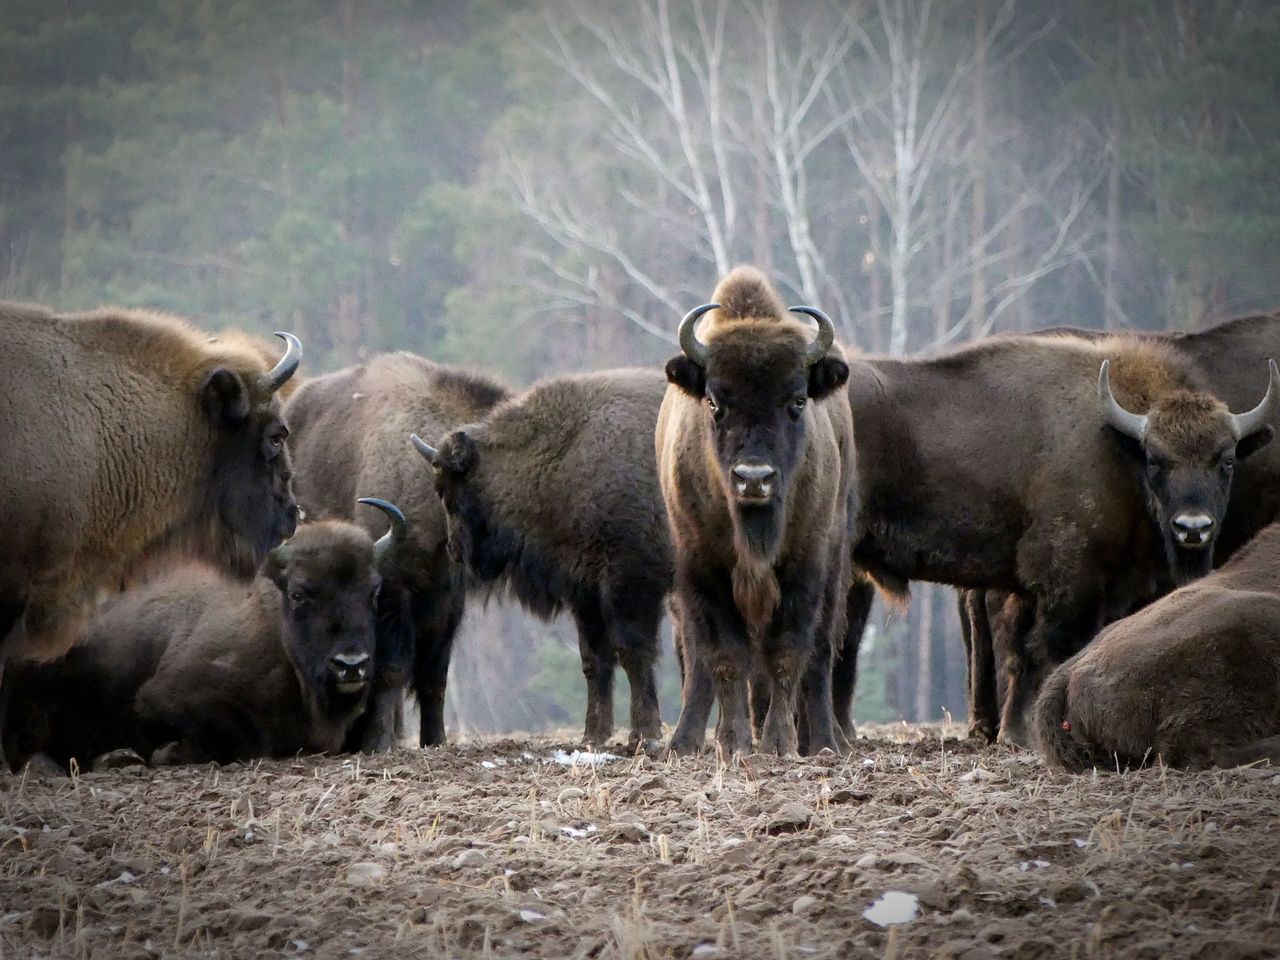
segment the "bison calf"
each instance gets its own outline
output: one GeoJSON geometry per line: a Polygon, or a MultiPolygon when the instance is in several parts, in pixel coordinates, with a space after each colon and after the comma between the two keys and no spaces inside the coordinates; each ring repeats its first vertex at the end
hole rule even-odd
{"type": "Polygon", "coordinates": [[[798,747],[794,711],[803,705],[810,749],[841,748],[832,719],[830,641],[835,622],[842,618],[848,585],[849,517],[854,470],[853,422],[843,389],[849,368],[834,347],[834,325],[811,306],[791,309],[818,320],[817,336],[790,319],[772,287],[759,271],[739,267],[720,282],[713,302],[690,312],[680,324],[681,354],[667,364],[668,387],[654,432],[660,481],[668,513],[675,558],[675,594],[680,630],[692,662],[687,667],[684,705],[671,745],[676,752],[700,747],[707,718],[706,677],[711,676],[721,713],[716,739],[726,754],[750,752],[752,741],[746,689],[753,672],[764,678],[770,697],[759,746],[766,752],[791,755],[798,747]],[[704,340],[694,326],[705,313],[712,317],[704,340]],[[806,702],[796,702],[803,683],[806,702]]]}
{"type": "Polygon", "coordinates": [[[105,751],[125,746],[156,758],[160,762],[230,761],[262,756],[285,756],[301,751],[339,751],[350,725],[366,709],[377,630],[375,602],[383,571],[394,567],[394,546],[404,539],[405,522],[398,510],[384,501],[364,500],[391,516],[393,529],[375,544],[362,529],[340,521],[308,524],[270,554],[249,589],[206,567],[188,567],[121,596],[95,620],[86,638],[62,660],[24,668],[8,711],[5,745],[16,763],[42,752],[65,764],[74,756],[83,762],[105,751]]]}
{"type": "Polygon", "coordinates": [[[616,664],[621,663],[631,688],[631,748],[661,736],[654,672],[663,600],[671,587],[672,561],[664,507],[657,479],[652,437],[667,381],[656,371],[624,370],[553,378],[500,405],[481,423],[449,433],[436,449],[414,435],[414,444],[434,468],[436,488],[448,513],[452,547],[482,583],[507,586],[528,609],[545,619],[567,606],[576,621],[588,694],[585,738],[588,743],[605,744],[613,729],[612,686],[616,664]]]}
{"type": "Polygon", "coordinates": [[[1245,763],[1266,758],[1280,763],[1280,580],[1280,525],[1271,525],[1216,572],[1111,625],[1093,643],[1051,673],[1035,705],[1033,730],[1037,745],[1052,764],[1068,770],[1115,769],[1157,760],[1176,766],[1199,767],[1245,763]]]}

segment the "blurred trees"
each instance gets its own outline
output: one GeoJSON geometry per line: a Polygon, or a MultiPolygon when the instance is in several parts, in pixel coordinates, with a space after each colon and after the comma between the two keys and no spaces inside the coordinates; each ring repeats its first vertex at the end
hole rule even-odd
{"type": "MultiPolygon", "coordinates": [[[[930,351],[988,333],[1053,325],[1186,328],[1280,300],[1280,8],[1268,0],[978,0],[968,5],[929,0],[601,0],[478,0],[464,5],[394,0],[126,0],[8,0],[0,27],[0,296],[41,300],[69,310],[110,301],[178,310],[211,325],[300,331],[314,371],[395,346],[499,370],[518,383],[552,371],[659,361],[670,353],[677,316],[706,297],[728,264],[756,261],[780,281],[789,299],[817,303],[836,318],[847,341],[868,352],[930,351]]],[[[878,624],[866,661],[864,687],[891,717],[962,711],[953,605],[946,590],[921,590],[907,619],[878,624]]],[[[582,684],[572,669],[559,693],[546,686],[564,631],[515,620],[463,642],[494,661],[460,667],[520,689],[523,714],[492,718],[499,725],[527,725],[582,684]]]]}

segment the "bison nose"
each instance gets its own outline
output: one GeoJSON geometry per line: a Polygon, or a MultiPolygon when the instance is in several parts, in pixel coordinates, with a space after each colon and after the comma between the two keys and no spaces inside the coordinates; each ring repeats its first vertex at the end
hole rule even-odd
{"type": "Polygon", "coordinates": [[[342,652],[330,657],[328,663],[329,669],[339,684],[361,684],[367,679],[370,656],[363,652],[342,652]]]}
{"type": "Polygon", "coordinates": [[[1215,524],[1214,518],[1203,512],[1197,510],[1183,512],[1174,517],[1171,523],[1176,540],[1180,546],[1192,548],[1202,547],[1208,544],[1212,537],[1215,524]]]}
{"type": "Polygon", "coordinates": [[[739,463],[731,470],[735,495],[742,500],[768,500],[772,495],[777,473],[772,466],[761,464],[751,464],[739,463]]]}

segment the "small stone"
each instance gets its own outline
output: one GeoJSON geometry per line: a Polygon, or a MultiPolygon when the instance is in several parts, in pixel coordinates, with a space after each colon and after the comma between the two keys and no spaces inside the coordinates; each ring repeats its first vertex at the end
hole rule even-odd
{"type": "Polygon", "coordinates": [[[370,862],[353,863],[347,870],[347,882],[353,885],[366,886],[375,884],[386,876],[386,868],[379,864],[370,862]]]}
{"type": "Polygon", "coordinates": [[[559,803],[564,803],[570,801],[574,801],[583,799],[587,795],[583,789],[574,787],[569,787],[560,791],[557,798],[559,803]]]}
{"type": "Polygon", "coordinates": [[[130,749],[125,748],[111,751],[100,755],[92,761],[91,768],[92,772],[103,772],[122,769],[133,766],[145,766],[145,761],[138,753],[130,749]]]}
{"type": "Polygon", "coordinates": [[[486,864],[486,856],[478,849],[467,849],[460,852],[454,860],[454,868],[467,868],[480,867],[486,864]]]}
{"type": "Polygon", "coordinates": [[[968,923],[973,922],[973,914],[968,910],[964,908],[958,908],[950,915],[950,922],[955,924],[968,923]]]}
{"type": "Polygon", "coordinates": [[[863,870],[867,870],[875,868],[879,864],[879,859],[874,853],[866,853],[855,862],[854,866],[863,870]]]}
{"type": "Polygon", "coordinates": [[[790,802],[782,805],[769,819],[765,827],[766,834],[775,835],[785,833],[802,831],[808,827],[812,817],[812,811],[801,803],[790,802]]]}
{"type": "Polygon", "coordinates": [[[748,865],[753,861],[753,856],[750,850],[745,846],[733,846],[725,850],[719,859],[722,864],[737,866],[748,865]]]}
{"type": "Polygon", "coordinates": [[[798,915],[805,915],[814,911],[819,906],[819,901],[814,897],[810,895],[802,895],[794,901],[791,909],[793,914],[798,915]]]}
{"type": "Polygon", "coordinates": [[[998,776],[984,768],[978,767],[973,770],[959,777],[959,781],[968,783],[977,782],[987,782],[997,780],[998,776]]]}

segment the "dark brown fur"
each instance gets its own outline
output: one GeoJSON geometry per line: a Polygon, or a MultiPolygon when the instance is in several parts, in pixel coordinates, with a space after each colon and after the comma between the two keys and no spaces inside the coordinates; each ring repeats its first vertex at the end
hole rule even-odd
{"type": "MultiPolygon", "coordinates": [[[[1246,409],[1258,401],[1259,372],[1268,358],[1280,356],[1280,312],[1234,319],[1200,332],[1157,333],[1133,335],[1141,340],[1163,344],[1189,362],[1214,394],[1234,410],[1246,409]]],[[[972,636],[992,642],[995,652],[975,650],[975,656],[990,668],[970,670],[969,683],[970,715],[979,716],[983,735],[995,737],[1000,727],[999,716],[991,714],[991,702],[1003,701],[1003,691],[996,692],[997,683],[1032,670],[1026,636],[1034,609],[1034,598],[1027,595],[993,593],[992,597],[961,598],[962,615],[977,617],[990,610],[1008,611],[1010,615],[971,625],[972,636]]],[[[1261,529],[1280,517],[1280,444],[1271,443],[1238,464],[1231,488],[1229,501],[1214,555],[1215,562],[1223,562],[1261,529]]],[[[1081,337],[1100,342],[1108,336],[1100,331],[1058,329],[1041,331],[1036,336],[1057,337],[1081,337]]]]}
{"type": "Polygon", "coordinates": [[[567,606],[577,624],[588,693],[585,740],[603,745],[613,733],[612,681],[616,665],[621,663],[631,684],[631,747],[661,737],[654,672],[663,599],[671,588],[672,562],[665,512],[655,466],[652,436],[667,382],[658,371],[617,370],[551,378],[496,406],[485,420],[451,433],[441,440],[435,469],[437,489],[448,512],[455,550],[481,582],[510,592],[535,614],[548,618],[567,606]]]}
{"type": "MultiPolygon", "coordinates": [[[[464,611],[466,583],[463,568],[448,557],[448,526],[445,512],[433,488],[431,471],[408,441],[412,432],[431,439],[485,416],[495,405],[510,396],[505,388],[486,377],[441,365],[404,352],[381,355],[361,365],[307,381],[287,404],[299,502],[308,518],[338,518],[360,523],[374,536],[385,526],[385,520],[370,512],[356,512],[356,496],[373,496],[392,501],[402,509],[411,527],[408,540],[400,550],[401,581],[408,592],[416,636],[409,666],[402,667],[381,654],[379,669],[408,670],[421,708],[420,742],[424,745],[444,743],[443,713],[446,681],[453,638],[464,611]]],[[[392,731],[370,727],[368,747],[389,747],[392,731]]],[[[384,677],[379,696],[400,697],[403,682],[384,677]]]]}
{"type": "Polygon", "coordinates": [[[1245,763],[1265,759],[1280,763],[1280,579],[1280,526],[1269,526],[1219,570],[1107,628],[1091,645],[1051,673],[1035,706],[1033,728],[1036,745],[1053,765],[1070,770],[1123,769],[1157,761],[1176,766],[1199,767],[1245,763]]]}
{"type": "Polygon", "coordinates": [[[668,512],[676,561],[675,600],[687,655],[684,705],[671,746],[679,752],[699,748],[706,725],[711,676],[722,713],[716,739],[727,753],[750,751],[751,726],[747,719],[746,686],[753,673],[765,678],[772,691],[760,748],[766,752],[793,753],[798,745],[793,715],[798,705],[805,709],[811,749],[843,748],[831,719],[831,625],[842,618],[848,582],[847,521],[854,473],[853,424],[841,387],[846,370],[837,348],[809,367],[802,358],[810,330],[788,318],[769,282],[756,270],[740,267],[720,282],[714,297],[720,305],[703,337],[710,355],[705,370],[683,355],[668,363],[669,385],[656,428],[659,475],[668,512]],[[769,454],[782,482],[768,507],[741,507],[734,498],[726,462],[736,448],[769,454]],[[812,399],[786,427],[770,426],[778,400],[797,392],[812,399]],[[718,390],[724,418],[703,398],[718,390]],[[795,700],[804,685],[804,704],[795,700]]]}
{"type": "Polygon", "coordinates": [[[205,566],[187,566],[120,597],[101,612],[82,641],[62,660],[23,668],[5,720],[6,748],[15,764],[40,751],[64,764],[75,756],[84,767],[99,753],[127,746],[146,756],[168,743],[163,758],[191,762],[291,755],[299,751],[335,752],[341,748],[346,731],[365,708],[369,687],[368,670],[360,669],[355,691],[340,691],[332,657],[339,653],[350,659],[372,655],[374,642],[374,594],[379,584],[371,539],[363,530],[344,522],[308,523],[269,556],[262,573],[247,587],[205,566]]]}
{"type": "Polygon", "coordinates": [[[6,547],[0,559],[0,618],[7,612],[13,623],[0,623],[0,660],[51,659],[63,653],[78,633],[101,588],[112,589],[145,560],[175,554],[192,555],[247,576],[269,548],[292,531],[295,515],[278,401],[258,384],[270,367],[259,352],[216,342],[179,319],[156,313],[112,309],[62,316],[34,306],[3,304],[0,310],[0,529],[5,529],[6,547]],[[266,462],[269,438],[278,435],[276,460],[266,462]]]}
{"type": "Polygon", "coordinates": [[[1035,599],[1032,669],[1015,686],[1027,704],[1045,664],[1060,662],[1088,641],[1104,623],[1128,613],[1192,574],[1172,565],[1164,523],[1155,524],[1142,446],[1106,427],[1096,389],[1101,360],[1110,357],[1112,387],[1119,402],[1129,410],[1152,413],[1147,451],[1159,444],[1176,464],[1180,457],[1207,459],[1231,444],[1226,405],[1209,394],[1197,366],[1169,344],[1122,336],[1092,343],[1078,338],[1000,337],[930,360],[869,359],[852,365],[850,396],[858,426],[860,485],[864,505],[855,560],[879,579],[927,579],[958,586],[1014,590],[1035,599]]]}

